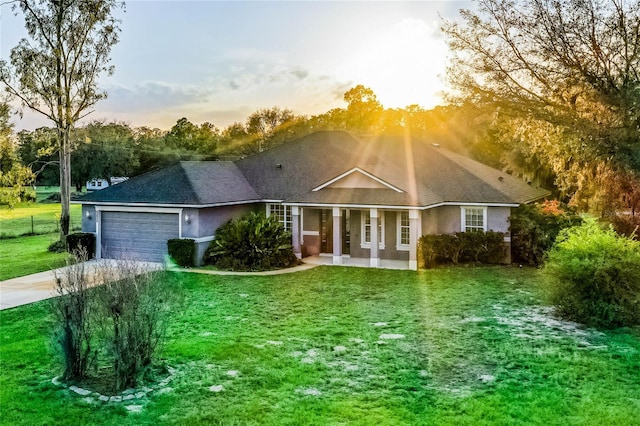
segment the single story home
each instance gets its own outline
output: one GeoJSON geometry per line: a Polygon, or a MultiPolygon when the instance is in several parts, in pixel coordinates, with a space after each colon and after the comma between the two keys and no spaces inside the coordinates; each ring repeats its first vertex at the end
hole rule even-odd
{"type": "Polygon", "coordinates": [[[118,184],[123,182],[129,179],[128,177],[113,177],[108,180],[100,178],[96,178],[89,180],[91,181],[86,181],[86,191],[95,191],[104,189],[110,186],[118,184]]]}
{"type": "Polygon", "coordinates": [[[292,243],[297,257],[328,255],[336,266],[351,258],[365,259],[369,266],[378,268],[385,259],[404,261],[409,269],[417,269],[417,240],[422,234],[437,234],[476,230],[508,232],[511,208],[549,196],[549,192],[473,160],[430,143],[406,138],[380,136],[363,140],[343,131],[326,131],[312,134],[237,161],[187,161],[141,175],[106,189],[89,194],[79,200],[83,213],[82,230],[97,234],[97,258],[130,258],[160,262],[167,253],[167,240],[173,238],[190,238],[196,241],[199,262],[220,225],[249,211],[260,211],[276,216],[292,234],[292,243]]]}

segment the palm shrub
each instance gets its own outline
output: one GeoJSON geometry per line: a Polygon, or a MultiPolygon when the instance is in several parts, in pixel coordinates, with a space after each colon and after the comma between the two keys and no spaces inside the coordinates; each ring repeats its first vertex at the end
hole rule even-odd
{"type": "Polygon", "coordinates": [[[534,266],[541,265],[547,253],[553,245],[559,233],[562,229],[582,224],[582,218],[577,214],[576,210],[565,205],[556,200],[549,200],[542,203],[524,204],[513,210],[510,219],[511,242],[514,261],[534,266]]]}
{"type": "Polygon", "coordinates": [[[291,244],[291,234],[285,230],[282,224],[273,216],[268,217],[259,213],[252,212],[236,220],[231,220],[217,230],[215,240],[211,242],[205,254],[205,261],[219,268],[239,271],[276,269],[295,265],[298,261],[293,252],[293,248],[291,244]]]}
{"type": "Polygon", "coordinates": [[[542,272],[551,302],[556,305],[560,314],[569,319],[595,326],[612,327],[640,324],[640,243],[628,237],[620,236],[610,227],[605,229],[601,227],[592,220],[582,225],[561,231],[554,246],[550,251],[542,272]]]}

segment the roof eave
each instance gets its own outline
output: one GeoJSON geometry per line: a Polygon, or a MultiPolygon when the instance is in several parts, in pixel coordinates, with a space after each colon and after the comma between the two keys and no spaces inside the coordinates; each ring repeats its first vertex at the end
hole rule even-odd
{"type": "Polygon", "coordinates": [[[142,202],[112,202],[90,201],[83,201],[79,200],[71,201],[72,204],[91,205],[106,205],[111,206],[134,207],[138,206],[141,207],[147,207],[188,208],[198,208],[219,207],[260,203],[267,202],[261,199],[253,199],[251,200],[243,200],[201,204],[175,203],[142,202]]]}

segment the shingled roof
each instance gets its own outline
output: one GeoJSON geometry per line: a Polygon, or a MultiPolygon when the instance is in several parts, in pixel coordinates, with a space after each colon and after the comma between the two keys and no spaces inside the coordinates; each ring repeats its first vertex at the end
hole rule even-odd
{"type": "Polygon", "coordinates": [[[260,197],[247,181],[234,162],[193,161],[186,161],[177,163],[166,168],[154,171],[135,177],[116,185],[86,195],[80,201],[84,203],[89,202],[124,203],[192,205],[196,206],[203,205],[230,204],[239,202],[260,201],[260,197]]]}
{"type": "Polygon", "coordinates": [[[130,179],[118,185],[88,195],[80,202],[92,202],[197,205],[229,204],[256,201],[281,201],[291,203],[310,204],[402,206],[428,207],[448,203],[518,204],[530,202],[549,195],[548,191],[530,185],[519,179],[458,154],[425,142],[395,137],[379,137],[368,140],[359,139],[346,132],[331,131],[315,133],[236,162],[184,162],[130,179]],[[355,168],[385,184],[378,187],[340,188],[330,183],[355,168]]]}

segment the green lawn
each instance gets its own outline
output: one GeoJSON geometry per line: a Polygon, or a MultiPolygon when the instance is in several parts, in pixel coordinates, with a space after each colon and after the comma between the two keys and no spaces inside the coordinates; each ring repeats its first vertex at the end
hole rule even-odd
{"type": "Polygon", "coordinates": [[[418,273],[354,268],[321,267],[304,272],[277,276],[251,277],[168,274],[185,289],[186,302],[176,313],[161,357],[179,372],[166,393],[154,393],[132,405],[142,405],[142,413],[128,413],[127,403],[94,403],[50,383],[60,369],[50,352],[46,302],[0,312],[0,423],[10,425],[71,424],[190,424],[428,425],[529,424],[640,425],[640,329],[603,331],[587,330],[553,318],[539,299],[534,269],[482,268],[437,269],[418,273]],[[221,392],[209,391],[215,384],[224,386],[221,392]],[[396,339],[384,339],[385,335],[403,335],[396,339]]]}
{"type": "Polygon", "coordinates": [[[67,253],[52,253],[47,251],[47,247],[53,242],[59,239],[59,233],[48,234],[15,238],[0,240],[0,281],[16,277],[23,276],[56,268],[64,265],[67,257],[67,253]]]}
{"type": "MultiPolygon", "coordinates": [[[[64,265],[66,256],[64,253],[51,253],[47,251],[48,246],[59,238],[58,232],[59,228],[58,224],[61,207],[59,203],[21,203],[11,210],[5,206],[0,206],[0,280],[2,280],[44,271],[64,265]],[[32,232],[32,216],[33,218],[33,229],[37,235],[33,236],[25,236],[32,232]]],[[[71,204],[71,230],[81,230],[81,205],[71,204]]],[[[42,193],[39,189],[38,194],[42,193]]]]}
{"type": "MultiPolygon", "coordinates": [[[[59,219],[61,208],[60,203],[53,203],[49,204],[41,203],[21,203],[11,210],[6,206],[0,206],[0,237],[12,237],[24,235],[32,232],[32,217],[33,219],[33,231],[37,234],[42,234],[55,232],[59,232],[59,219]]],[[[79,230],[81,227],[81,205],[72,204],[70,208],[71,210],[71,228],[79,230]]]]}

